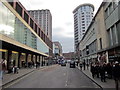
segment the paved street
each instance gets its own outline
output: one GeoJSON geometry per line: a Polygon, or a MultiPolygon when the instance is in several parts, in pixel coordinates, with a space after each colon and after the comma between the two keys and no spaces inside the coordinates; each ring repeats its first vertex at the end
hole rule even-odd
{"type": "Polygon", "coordinates": [[[11,84],[11,87],[9,84],[9,88],[100,88],[95,84],[89,79],[79,70],[76,68],[69,68],[69,65],[65,66],[67,67],[62,66],[62,67],[57,65],[56,66],[42,69],[41,70],[37,70],[35,71],[29,75],[19,80],[18,80],[11,84]]]}

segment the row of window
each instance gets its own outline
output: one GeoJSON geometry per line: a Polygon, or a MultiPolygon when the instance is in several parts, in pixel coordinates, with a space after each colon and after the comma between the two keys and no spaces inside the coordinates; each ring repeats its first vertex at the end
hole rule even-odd
{"type": "Polygon", "coordinates": [[[105,12],[105,18],[106,18],[113,12],[111,11],[115,11],[114,10],[118,5],[120,1],[119,2],[115,1],[117,2],[113,1],[115,2],[110,2],[110,3],[106,9],[105,12]]]}
{"type": "MultiPolygon", "coordinates": [[[[25,11],[20,3],[18,2],[9,2],[9,4],[13,7],[15,6],[12,6],[16,4],[16,6],[15,8],[14,8],[17,12],[26,22],[27,23],[28,23],[33,30],[37,33],[40,38],[41,36],[41,39],[50,47],[51,46],[53,46],[49,44],[53,44],[52,43],[42,30],[40,28],[36,22],[31,18],[27,12],[28,11],[25,11]],[[14,4],[12,3],[16,3],[14,4]]],[[[51,48],[52,48],[53,47],[51,47],[51,48]]]]}
{"type": "Polygon", "coordinates": [[[109,28],[107,32],[108,32],[109,44],[109,46],[113,46],[118,44],[119,41],[120,43],[120,40],[117,38],[120,38],[120,29],[119,31],[120,27],[120,20],[119,22],[115,24],[110,28],[109,28]]]}

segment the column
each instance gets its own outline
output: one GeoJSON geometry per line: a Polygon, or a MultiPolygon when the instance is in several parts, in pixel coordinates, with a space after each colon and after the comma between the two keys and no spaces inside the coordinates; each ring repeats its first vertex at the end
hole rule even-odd
{"type": "Polygon", "coordinates": [[[18,68],[20,68],[20,63],[21,59],[20,61],[21,57],[21,52],[18,52],[18,68]]]}
{"type": "Polygon", "coordinates": [[[42,57],[42,67],[43,65],[43,55],[42,57]]]}
{"type": "Polygon", "coordinates": [[[12,51],[10,50],[8,50],[7,59],[7,70],[11,69],[10,68],[11,61],[12,55],[12,51]]]}
{"type": "Polygon", "coordinates": [[[35,55],[35,63],[37,63],[37,55],[35,55]]]}
{"type": "Polygon", "coordinates": [[[26,53],[25,59],[26,67],[28,67],[28,53],[26,53]]]}
{"type": "Polygon", "coordinates": [[[34,62],[33,59],[33,54],[31,54],[31,61],[34,62]]]}
{"type": "Polygon", "coordinates": [[[39,56],[39,68],[41,63],[40,60],[40,54],[39,56]]]}

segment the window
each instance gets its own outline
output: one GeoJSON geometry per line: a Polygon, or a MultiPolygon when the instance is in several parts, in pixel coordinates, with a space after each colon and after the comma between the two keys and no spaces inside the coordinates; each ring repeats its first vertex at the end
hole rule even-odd
{"type": "Polygon", "coordinates": [[[105,11],[105,17],[106,19],[109,15],[108,7],[105,11]]]}
{"type": "Polygon", "coordinates": [[[118,5],[118,1],[116,0],[114,0],[113,4],[113,8],[116,8],[118,5]]]}
{"type": "Polygon", "coordinates": [[[82,29],[85,29],[85,27],[82,27],[82,29]]]}
{"type": "Polygon", "coordinates": [[[30,17],[30,25],[33,30],[33,21],[30,17]]]}
{"type": "Polygon", "coordinates": [[[22,10],[21,6],[17,3],[16,4],[16,10],[21,17],[22,15],[22,10]]]}
{"type": "Polygon", "coordinates": [[[119,21],[116,26],[117,30],[116,32],[118,37],[117,40],[118,38],[119,42],[120,44],[120,38],[119,40],[120,37],[120,21],[119,21]]]}
{"type": "Polygon", "coordinates": [[[116,25],[115,25],[111,28],[112,34],[113,45],[114,45],[118,42],[117,39],[117,34],[116,29],[116,25]]]}
{"type": "Polygon", "coordinates": [[[82,26],[85,26],[85,24],[82,24],[82,26]]]}
{"type": "Polygon", "coordinates": [[[85,21],[82,21],[82,23],[85,23],[85,21]]]}
{"type": "Polygon", "coordinates": [[[109,12],[110,14],[113,10],[112,1],[108,7],[109,8],[109,12]]]}
{"type": "Polygon", "coordinates": [[[99,39],[100,45],[100,49],[102,49],[102,38],[99,39]]]}
{"type": "Polygon", "coordinates": [[[24,19],[28,24],[28,19],[29,17],[27,13],[25,11],[24,14],[24,19]]]}
{"type": "Polygon", "coordinates": [[[85,30],[81,30],[84,32],[85,32],[85,30]]]}
{"type": "Polygon", "coordinates": [[[108,32],[108,36],[109,42],[109,46],[112,46],[113,45],[112,40],[111,29],[109,29],[108,32]]]}
{"type": "Polygon", "coordinates": [[[81,16],[84,17],[84,15],[81,16]]]}
{"type": "Polygon", "coordinates": [[[84,18],[81,19],[84,20],[84,18]]]}
{"type": "Polygon", "coordinates": [[[13,0],[9,0],[9,4],[13,7],[13,0]]]}

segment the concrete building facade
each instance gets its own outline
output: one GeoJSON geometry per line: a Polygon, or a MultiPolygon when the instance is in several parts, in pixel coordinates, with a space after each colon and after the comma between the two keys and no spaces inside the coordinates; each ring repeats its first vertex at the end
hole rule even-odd
{"type": "Polygon", "coordinates": [[[102,63],[106,62],[106,63],[110,62],[119,61],[120,63],[120,40],[119,42],[120,36],[119,38],[120,34],[119,30],[120,28],[120,15],[119,17],[120,9],[120,1],[116,2],[114,1],[110,1],[112,2],[102,2],[102,3],[99,8],[92,21],[81,41],[79,43],[79,50],[81,51],[81,55],[80,60],[89,62],[87,61],[97,62],[95,61],[102,63]]]}
{"type": "Polygon", "coordinates": [[[74,16],[74,44],[75,52],[77,49],[77,47],[79,40],[80,42],[85,33],[93,17],[94,7],[92,4],[87,3],[85,4],[79,5],[79,6],[75,8],[73,12],[74,16]]]}
{"type": "Polygon", "coordinates": [[[109,52],[108,53],[108,58],[109,62],[118,61],[120,62],[120,1],[118,0],[114,0],[110,2],[106,2],[104,6],[104,11],[105,17],[104,21],[105,19],[105,25],[107,34],[108,42],[108,46],[105,51],[109,52]]]}
{"type": "Polygon", "coordinates": [[[79,46],[80,45],[79,47],[81,52],[81,56],[80,61],[85,61],[83,62],[89,63],[90,60],[93,59],[97,58],[97,42],[96,44],[97,41],[96,28],[94,20],[93,20],[89,27],[88,28],[85,34],[80,42],[79,46]]]}

